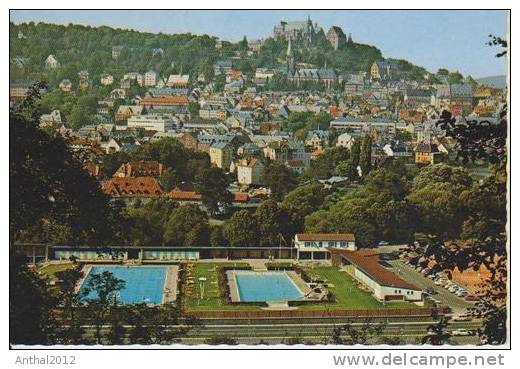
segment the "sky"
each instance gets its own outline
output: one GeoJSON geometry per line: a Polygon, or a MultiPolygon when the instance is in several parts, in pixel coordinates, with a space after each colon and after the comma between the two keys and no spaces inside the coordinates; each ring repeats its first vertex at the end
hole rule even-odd
{"type": "Polygon", "coordinates": [[[19,10],[10,12],[10,20],[15,23],[19,23],[32,21],[62,24],[70,23],[97,26],[103,25],[118,28],[126,28],[149,32],[206,34],[219,37],[224,40],[237,41],[245,36],[249,39],[265,38],[272,35],[273,26],[281,21],[306,20],[308,16],[326,31],[333,25],[340,26],[347,35],[351,33],[354,41],[374,45],[382,51],[384,57],[401,58],[434,72],[441,68],[457,71],[475,78],[507,74],[507,65],[505,59],[497,60],[494,56],[497,50],[486,45],[489,34],[505,37],[507,32],[508,11],[459,11],[455,10],[429,11],[407,11],[399,10],[387,11],[347,10],[343,11],[311,10],[282,10],[233,11],[217,10],[206,11],[186,10],[157,11],[149,10],[90,10],[86,11],[74,10],[19,10]]]}

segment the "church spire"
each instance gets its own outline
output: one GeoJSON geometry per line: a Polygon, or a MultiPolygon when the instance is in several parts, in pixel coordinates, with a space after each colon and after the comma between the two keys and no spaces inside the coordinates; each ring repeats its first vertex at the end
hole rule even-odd
{"type": "Polygon", "coordinates": [[[291,37],[289,37],[288,42],[288,46],[286,55],[287,71],[289,73],[291,73],[294,69],[294,53],[292,49],[292,44],[291,37]]]}

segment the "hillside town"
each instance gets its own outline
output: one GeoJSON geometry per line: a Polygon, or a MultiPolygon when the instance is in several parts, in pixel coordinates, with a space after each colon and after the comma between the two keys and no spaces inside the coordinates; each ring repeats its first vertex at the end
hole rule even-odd
{"type": "MultiPolygon", "coordinates": [[[[132,294],[120,286],[105,296],[106,312],[123,305],[172,306],[182,319],[264,319],[273,327],[272,318],[300,319],[308,330],[315,320],[336,317],[346,324],[352,319],[396,319],[394,329],[408,330],[410,338],[393,343],[375,334],[362,344],[503,344],[505,324],[495,334],[483,329],[491,312],[477,309],[499,285],[506,289],[505,213],[507,140],[506,117],[508,90],[503,80],[493,83],[442,68],[434,72],[401,59],[385,58],[376,47],[357,42],[355,32],[337,24],[324,28],[310,18],[296,21],[280,20],[264,38],[232,42],[205,35],[162,35],[70,25],[10,24],[10,100],[12,132],[12,188],[19,209],[10,222],[12,250],[23,259],[22,274],[30,270],[45,276],[48,288],[70,288],[76,299],[71,308],[85,309],[100,296],[95,276],[121,277],[132,294]],[[69,44],[68,32],[76,32],[87,52],[69,44]],[[40,44],[39,36],[59,39],[60,48],[40,44]],[[480,249],[471,254],[468,244],[480,249]],[[446,337],[435,330],[449,330],[446,337]]],[[[188,343],[262,342],[236,327],[227,338],[215,327],[188,338],[189,327],[179,335],[188,343]]],[[[308,341],[346,344],[347,329],[332,327],[308,341]]],[[[100,344],[113,344],[112,336],[102,336],[100,318],[84,334],[100,344]]],[[[496,303],[494,313],[505,314],[506,292],[496,303]]],[[[117,342],[134,343],[132,335],[117,342]]],[[[265,334],[269,344],[281,341],[265,334]]],[[[82,341],[72,334],[69,343],[82,341]]]]}
{"type": "MultiPolygon", "coordinates": [[[[310,46],[319,27],[310,20],[299,22],[282,22],[274,27],[272,37],[286,39],[288,43],[284,65],[276,69],[257,68],[253,73],[247,73],[236,66],[243,53],[214,62],[213,76],[225,76],[223,91],[216,91],[214,80],[202,73],[196,75],[180,74],[161,75],[154,70],[138,71],[128,70],[120,80],[109,74],[103,74],[99,80],[91,80],[88,70],[80,70],[76,87],[71,82],[73,76],[60,82],[58,88],[65,94],[76,94],[98,85],[108,87],[108,94],[97,101],[95,117],[74,130],[59,109],[40,116],[40,127],[59,132],[83,161],[85,168],[103,184],[104,191],[111,196],[121,198],[147,198],[168,197],[183,201],[197,202],[201,196],[191,191],[165,191],[156,180],[162,173],[158,170],[123,176],[128,178],[116,186],[118,173],[108,173],[103,166],[103,155],[119,152],[133,152],[141,145],[168,137],[176,139],[185,147],[209,155],[211,164],[237,176],[231,190],[239,202],[247,202],[258,194],[270,194],[264,183],[265,159],[281,163],[296,174],[303,174],[326,149],[336,147],[351,149],[353,143],[369,135],[372,139],[371,161],[374,168],[390,161],[398,161],[408,165],[423,166],[447,161],[454,157],[454,141],[435,125],[443,111],[449,111],[456,120],[494,120],[505,95],[503,89],[480,84],[471,78],[462,78],[454,84],[447,74],[425,75],[422,82],[413,81],[393,60],[374,61],[368,70],[336,70],[297,62],[294,41],[310,46]],[[322,114],[327,120],[297,133],[284,127],[284,120],[296,113],[322,114]],[[284,92],[266,90],[269,80],[279,76],[286,78],[295,88],[284,92]],[[130,95],[129,88],[134,84],[142,87],[143,95],[130,95]],[[306,83],[322,86],[319,90],[300,89],[306,83]]],[[[335,49],[349,47],[353,41],[339,26],[331,26],[325,37],[335,49]]],[[[27,81],[12,81],[10,88],[11,103],[19,102],[28,93],[31,83],[27,81]]],[[[340,173],[329,178],[319,178],[328,183],[353,183],[356,179],[340,173]]],[[[60,68],[60,62],[55,55],[49,55],[41,67],[48,69],[60,68]]],[[[247,55],[254,55],[262,45],[262,39],[248,42],[247,55]]],[[[110,52],[116,61],[124,46],[114,45],[110,52]]],[[[152,49],[152,54],[161,53],[161,49],[152,49]]],[[[364,175],[358,166],[359,176],[364,175]]]]}

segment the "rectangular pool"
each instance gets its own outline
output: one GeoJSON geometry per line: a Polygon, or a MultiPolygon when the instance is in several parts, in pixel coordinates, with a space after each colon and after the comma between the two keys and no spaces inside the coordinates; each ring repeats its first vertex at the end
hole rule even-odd
{"type": "MultiPolygon", "coordinates": [[[[143,303],[156,305],[163,303],[163,294],[165,287],[166,267],[162,266],[93,266],[88,273],[80,289],[84,291],[92,275],[96,274],[100,274],[106,271],[110,272],[117,278],[126,281],[126,287],[119,291],[118,301],[124,304],[130,304],[143,303]]],[[[85,298],[90,299],[96,298],[96,293],[92,291],[85,298]]]]}
{"type": "Polygon", "coordinates": [[[299,300],[305,297],[303,293],[285,272],[264,272],[242,271],[235,271],[234,274],[240,301],[249,302],[267,302],[290,301],[299,300]]]}

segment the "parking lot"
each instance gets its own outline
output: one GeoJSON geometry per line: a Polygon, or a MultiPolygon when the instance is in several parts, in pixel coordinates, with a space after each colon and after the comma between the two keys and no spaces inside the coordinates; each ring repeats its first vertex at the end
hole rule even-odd
{"type": "Polygon", "coordinates": [[[452,310],[454,315],[459,315],[467,313],[467,309],[473,306],[473,303],[467,301],[444,288],[435,284],[434,281],[426,277],[418,271],[407,265],[401,260],[391,260],[387,262],[392,266],[395,273],[405,280],[424,290],[431,289],[435,292],[432,296],[434,299],[439,301],[443,304],[448,305],[452,310]]]}

